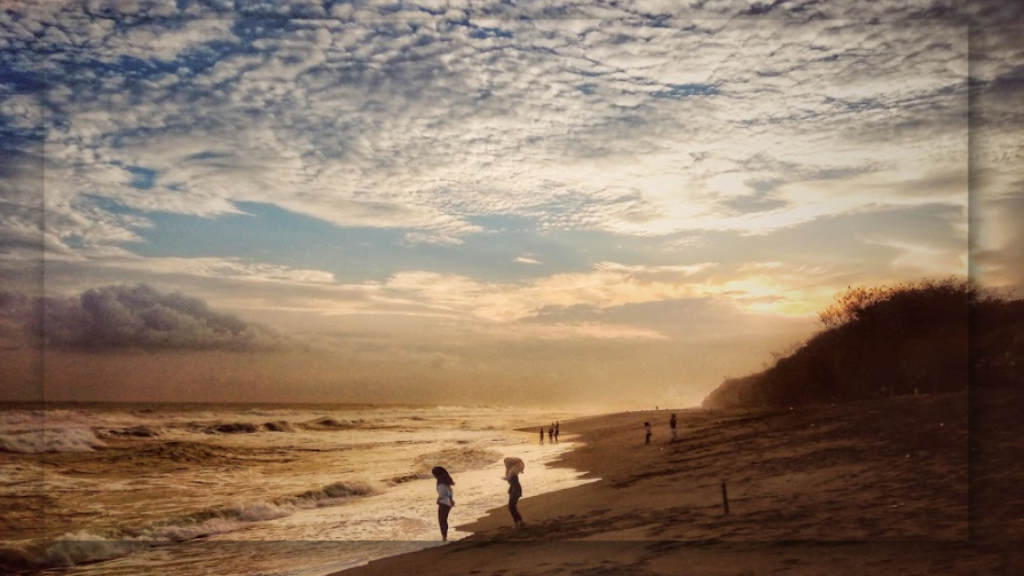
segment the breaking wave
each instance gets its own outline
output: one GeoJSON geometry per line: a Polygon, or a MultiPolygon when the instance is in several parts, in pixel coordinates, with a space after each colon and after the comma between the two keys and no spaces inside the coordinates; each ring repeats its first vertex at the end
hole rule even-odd
{"type": "Polygon", "coordinates": [[[314,430],[348,429],[357,427],[366,422],[362,419],[353,419],[355,420],[343,419],[339,420],[331,417],[323,417],[301,423],[300,426],[307,429],[314,430]]]}
{"type": "Polygon", "coordinates": [[[232,422],[230,423],[222,423],[211,426],[205,430],[208,433],[232,434],[241,433],[255,433],[261,429],[256,424],[245,422],[232,422]]]}
{"type": "Polygon", "coordinates": [[[184,428],[194,432],[205,434],[248,434],[262,432],[295,432],[297,428],[309,431],[320,431],[345,430],[360,427],[367,422],[362,419],[342,419],[326,416],[302,422],[290,422],[286,420],[277,420],[261,422],[257,421],[194,421],[184,425],[184,428]]]}
{"type": "Polygon", "coordinates": [[[353,498],[373,495],[381,490],[368,481],[340,481],[319,488],[269,501],[260,501],[241,503],[230,506],[203,510],[165,522],[152,525],[130,536],[160,541],[165,540],[178,542],[237,530],[247,523],[271,520],[287,516],[299,510],[336,505],[353,498]]]}
{"type": "Polygon", "coordinates": [[[107,560],[122,556],[149,546],[148,542],[112,539],[84,531],[67,534],[53,544],[46,548],[42,558],[30,562],[40,567],[65,567],[90,562],[107,560]]]}
{"type": "Polygon", "coordinates": [[[162,435],[160,429],[152,426],[144,425],[137,425],[120,429],[110,430],[108,434],[115,436],[134,437],[149,438],[162,435]]]}
{"type": "Polygon", "coordinates": [[[46,428],[48,429],[4,433],[0,434],[0,451],[24,453],[65,452],[89,452],[106,446],[93,432],[85,428],[46,428]]]}
{"type": "Polygon", "coordinates": [[[363,481],[340,481],[325,486],[319,489],[305,492],[279,500],[277,504],[285,504],[302,508],[317,507],[333,505],[339,501],[355,497],[367,496],[379,493],[380,489],[371,482],[363,481]]]}
{"type": "Polygon", "coordinates": [[[301,510],[340,504],[351,499],[376,494],[381,490],[370,481],[338,481],[313,490],[272,500],[241,503],[230,506],[202,510],[138,528],[126,528],[97,533],[84,531],[68,533],[45,545],[36,545],[26,550],[6,550],[7,554],[0,554],[0,568],[15,569],[19,567],[39,569],[72,566],[85,563],[108,560],[150,547],[165,545],[241,530],[250,523],[282,518],[301,510]]]}
{"type": "Polygon", "coordinates": [[[263,424],[263,428],[267,431],[274,432],[294,432],[294,429],[290,423],[286,421],[275,421],[271,422],[267,422],[263,424]]]}

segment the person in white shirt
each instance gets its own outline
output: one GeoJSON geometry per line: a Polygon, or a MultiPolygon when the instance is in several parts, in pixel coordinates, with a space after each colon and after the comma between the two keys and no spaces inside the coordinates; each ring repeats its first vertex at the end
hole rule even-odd
{"type": "Polygon", "coordinates": [[[442,537],[442,540],[447,541],[448,525],[448,517],[452,507],[454,506],[453,491],[454,481],[446,470],[440,466],[436,466],[430,471],[437,481],[436,489],[438,494],[437,502],[438,506],[438,519],[442,537]]]}

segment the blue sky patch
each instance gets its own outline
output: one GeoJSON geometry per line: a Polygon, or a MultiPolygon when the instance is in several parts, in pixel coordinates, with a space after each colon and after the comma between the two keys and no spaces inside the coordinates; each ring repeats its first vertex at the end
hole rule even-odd
{"type": "Polygon", "coordinates": [[[682,98],[696,96],[713,96],[718,94],[718,90],[716,86],[711,84],[666,84],[664,89],[652,93],[652,96],[659,98],[682,98]]]}
{"type": "Polygon", "coordinates": [[[153,188],[158,172],[154,170],[136,166],[130,166],[126,168],[132,175],[132,179],[129,184],[132,187],[143,190],[148,190],[153,188]]]}

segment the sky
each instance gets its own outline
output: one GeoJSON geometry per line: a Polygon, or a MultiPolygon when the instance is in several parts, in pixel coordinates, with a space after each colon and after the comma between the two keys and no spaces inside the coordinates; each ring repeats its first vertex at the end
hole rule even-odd
{"type": "Polygon", "coordinates": [[[0,400],[471,403],[636,407],[695,405],[724,379],[762,369],[819,329],[816,313],[847,287],[969,275],[986,286],[1012,289],[1024,284],[1022,121],[1024,46],[1015,36],[1024,12],[1012,2],[695,1],[299,1],[3,1],[0,45],[0,400]]]}

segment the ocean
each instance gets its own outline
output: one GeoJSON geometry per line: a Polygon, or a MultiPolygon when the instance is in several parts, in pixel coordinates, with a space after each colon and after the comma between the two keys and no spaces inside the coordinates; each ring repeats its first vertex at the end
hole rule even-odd
{"type": "Polygon", "coordinates": [[[455,506],[450,515],[450,541],[467,535],[453,528],[508,503],[502,458],[515,455],[527,463],[521,479],[526,497],[583,484],[583,472],[549,465],[573,445],[571,436],[540,444],[537,432],[520,432],[583,414],[507,407],[263,405],[116,405],[47,405],[44,410],[4,405],[0,418],[0,572],[19,570],[27,574],[217,576],[320,576],[386,556],[442,544],[437,523],[435,483],[428,470],[437,464],[446,467],[455,479],[455,506]]]}

